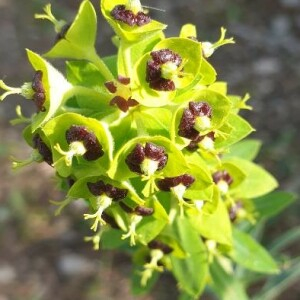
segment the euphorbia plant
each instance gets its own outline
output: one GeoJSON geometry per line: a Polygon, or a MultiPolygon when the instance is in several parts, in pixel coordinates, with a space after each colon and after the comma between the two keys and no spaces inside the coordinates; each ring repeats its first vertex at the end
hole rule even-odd
{"type": "MultiPolygon", "coordinates": [[[[53,202],[59,206],[57,212],[74,201],[85,201],[87,210],[83,217],[91,228],[91,235],[85,239],[93,242],[94,248],[122,248],[132,255],[134,292],[149,291],[162,272],[171,272],[178,282],[178,287],[184,299],[197,298],[207,285],[213,287],[222,298],[226,298],[218,276],[234,276],[234,269],[237,264],[256,272],[275,274],[279,272],[277,264],[264,248],[251,237],[245,229],[253,226],[263,215],[259,204],[263,201],[272,201],[272,192],[277,186],[276,180],[264,169],[253,162],[261,143],[255,140],[244,140],[254,129],[239,113],[241,109],[252,109],[247,105],[248,95],[241,97],[228,93],[226,82],[217,81],[217,73],[208,60],[215,50],[222,45],[234,43],[233,39],[225,37],[226,30],[222,27],[220,39],[214,43],[198,40],[195,26],[188,24],[183,26],[178,37],[164,37],[165,25],[152,19],[150,14],[145,11],[138,0],[102,0],[100,6],[102,13],[115,32],[113,41],[117,48],[117,54],[107,57],[99,57],[95,47],[97,21],[95,9],[89,0],[84,0],[73,22],[69,23],[56,19],[52,13],[50,4],[45,7],[45,14],[37,14],[35,18],[51,20],[58,35],[56,41],[50,50],[42,56],[27,49],[27,54],[34,71],[33,80],[19,88],[11,88],[0,80],[0,87],[6,91],[0,99],[14,93],[20,94],[34,103],[38,112],[26,119],[18,109],[18,117],[13,123],[27,123],[22,136],[33,149],[30,160],[14,162],[16,168],[32,161],[49,163],[67,195],[65,201],[53,202]],[[47,58],[66,58],[66,75],[61,74],[48,62],[47,58]]],[[[239,290],[241,297],[247,298],[241,284],[239,290]]]]}

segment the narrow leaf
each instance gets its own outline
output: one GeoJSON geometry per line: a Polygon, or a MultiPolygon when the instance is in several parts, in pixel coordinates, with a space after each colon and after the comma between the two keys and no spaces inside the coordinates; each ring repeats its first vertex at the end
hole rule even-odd
{"type": "Polygon", "coordinates": [[[230,254],[231,258],[237,263],[244,267],[254,271],[262,273],[275,274],[279,272],[278,266],[268,252],[249,235],[234,228],[233,233],[233,248],[230,254]]]}

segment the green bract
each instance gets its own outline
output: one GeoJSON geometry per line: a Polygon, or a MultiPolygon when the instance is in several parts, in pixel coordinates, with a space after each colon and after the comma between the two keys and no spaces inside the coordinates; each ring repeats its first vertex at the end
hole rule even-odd
{"type": "Polygon", "coordinates": [[[118,48],[117,53],[100,59],[95,50],[97,33],[97,12],[90,1],[83,0],[73,22],[66,26],[67,22],[55,19],[48,4],[44,9],[46,14],[35,15],[40,19],[49,19],[53,24],[59,39],[45,55],[49,58],[66,58],[66,78],[41,56],[27,49],[28,58],[35,72],[34,79],[15,89],[0,81],[0,87],[5,90],[0,99],[16,93],[33,100],[39,109],[30,119],[21,116],[21,108],[17,107],[18,119],[13,120],[13,124],[28,123],[22,135],[34,152],[28,161],[14,163],[19,167],[33,161],[47,161],[66,193],[66,200],[53,203],[59,206],[57,212],[78,199],[84,200],[87,210],[83,218],[90,224],[93,234],[85,239],[92,242],[95,249],[103,248],[110,249],[121,248],[134,255],[133,290],[139,293],[148,292],[163,271],[170,271],[176,279],[183,299],[195,299],[200,296],[207,284],[211,285],[219,295],[240,295],[245,299],[246,292],[237,280],[230,279],[228,271],[239,265],[256,272],[275,273],[279,270],[272,257],[249,233],[241,230],[253,226],[257,220],[274,215],[293,201],[293,196],[282,192],[271,192],[279,186],[273,176],[253,161],[261,147],[258,140],[244,140],[254,129],[239,113],[241,109],[252,109],[246,103],[250,96],[241,97],[228,94],[226,82],[216,81],[217,73],[207,59],[220,46],[233,42],[233,38],[225,39],[226,30],[221,27],[221,38],[215,43],[197,40],[196,26],[188,23],[182,27],[179,37],[165,38],[163,31],[167,26],[152,19],[137,0],[101,0],[101,11],[117,35],[113,40],[118,48]],[[236,289],[226,289],[226,282],[233,284],[236,289]]]}

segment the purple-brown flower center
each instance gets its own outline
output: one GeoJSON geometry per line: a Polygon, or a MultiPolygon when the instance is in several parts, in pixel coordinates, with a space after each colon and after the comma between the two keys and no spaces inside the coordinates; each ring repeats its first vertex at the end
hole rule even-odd
{"type": "Polygon", "coordinates": [[[33,136],[33,148],[37,150],[43,158],[45,162],[52,166],[53,162],[53,159],[51,150],[42,139],[39,134],[37,134],[33,136]]]}
{"type": "MultiPolygon", "coordinates": [[[[189,107],[185,109],[182,115],[179,126],[178,135],[192,140],[196,140],[199,136],[199,132],[195,127],[197,120],[197,118],[201,118],[208,121],[212,116],[212,109],[210,105],[208,103],[204,102],[196,102],[193,101],[189,102],[189,107]]],[[[205,128],[205,124],[204,123],[203,128],[205,128]]]]}
{"type": "Polygon", "coordinates": [[[213,177],[213,181],[217,184],[221,181],[223,181],[227,183],[229,185],[231,185],[233,183],[233,179],[229,173],[225,170],[221,170],[216,172],[212,175],[213,177]]]}
{"type": "Polygon", "coordinates": [[[105,82],[104,84],[110,93],[114,94],[118,93],[118,94],[114,96],[110,102],[110,105],[116,105],[121,111],[126,112],[127,112],[130,107],[133,107],[139,104],[135,99],[131,98],[131,91],[129,86],[128,86],[130,82],[130,78],[121,76],[119,75],[117,80],[116,82],[112,81],[105,82]]]}
{"type": "Polygon", "coordinates": [[[186,147],[189,151],[193,151],[192,152],[197,150],[198,148],[198,144],[202,142],[205,138],[208,138],[212,140],[213,142],[215,139],[215,133],[213,132],[209,132],[208,134],[204,135],[198,135],[198,137],[197,137],[189,143],[190,144],[186,147]]]}
{"type": "Polygon", "coordinates": [[[100,196],[104,194],[108,197],[115,201],[118,201],[126,197],[128,193],[128,190],[126,189],[122,189],[115,187],[114,186],[110,184],[106,184],[101,180],[98,181],[94,183],[88,182],[87,185],[90,192],[95,196],[100,196]]]}
{"type": "Polygon", "coordinates": [[[127,157],[125,161],[131,171],[136,173],[149,175],[147,171],[143,166],[144,161],[149,161],[156,162],[156,170],[154,171],[160,170],[164,168],[168,160],[168,156],[165,152],[165,150],[163,147],[147,142],[144,148],[139,142],[132,151],[127,157]]]}
{"type": "Polygon", "coordinates": [[[43,112],[46,110],[44,106],[45,101],[46,99],[45,92],[42,81],[43,76],[43,72],[41,70],[37,70],[33,78],[32,83],[32,88],[35,93],[33,95],[33,100],[37,108],[38,112],[42,111],[43,112]]]}
{"type": "Polygon", "coordinates": [[[72,125],[66,132],[66,139],[68,144],[79,141],[82,142],[84,147],[85,147],[86,151],[83,155],[84,158],[89,161],[95,160],[99,158],[104,155],[104,153],[102,149],[102,147],[94,133],[87,130],[85,126],[77,125],[72,125]]]}
{"type": "Polygon", "coordinates": [[[172,248],[168,245],[158,240],[153,240],[149,242],[147,246],[149,247],[147,248],[154,249],[160,249],[164,254],[168,254],[172,252],[173,250],[173,248],[172,248]]]}
{"type": "Polygon", "coordinates": [[[115,20],[120,21],[132,27],[136,25],[140,27],[147,24],[152,21],[151,20],[150,16],[141,11],[140,11],[135,14],[132,10],[126,9],[126,5],[116,5],[111,12],[111,15],[115,20]]]}
{"type": "Polygon", "coordinates": [[[157,51],[152,51],[150,54],[152,59],[147,61],[146,72],[146,80],[149,84],[150,88],[160,91],[171,91],[175,90],[175,85],[174,81],[170,78],[164,78],[163,69],[167,64],[176,71],[179,67],[182,62],[182,58],[176,53],[171,50],[167,49],[162,49],[157,51]]]}
{"type": "Polygon", "coordinates": [[[195,179],[194,177],[188,174],[184,174],[176,177],[167,177],[163,179],[157,181],[157,185],[160,190],[165,191],[171,191],[171,188],[181,185],[185,186],[187,188],[191,186],[194,183],[195,179]]]}

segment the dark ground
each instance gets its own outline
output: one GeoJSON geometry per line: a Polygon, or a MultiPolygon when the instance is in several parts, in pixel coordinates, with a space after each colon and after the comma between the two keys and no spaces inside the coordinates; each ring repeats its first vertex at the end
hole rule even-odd
{"type": "MultiPolygon", "coordinates": [[[[130,295],[128,282],[129,265],[127,259],[115,253],[101,252],[94,252],[89,244],[85,244],[82,240],[87,231],[81,223],[82,209],[79,205],[66,210],[60,217],[53,217],[53,207],[49,204],[48,199],[60,199],[64,197],[55,190],[51,169],[43,165],[36,165],[28,168],[21,172],[12,172],[10,168],[9,155],[25,158],[30,152],[21,140],[21,127],[12,128],[8,122],[14,116],[14,106],[22,101],[17,97],[11,97],[7,102],[0,105],[0,248],[0,300],[40,300],[61,299],[84,300],[101,299],[105,300],[134,299],[130,295]]],[[[263,140],[264,146],[258,160],[263,165],[278,178],[282,189],[300,193],[300,141],[299,137],[300,121],[300,0],[226,0],[176,0],[150,1],[143,4],[166,9],[166,12],[153,11],[152,16],[169,24],[167,32],[169,36],[177,34],[181,25],[187,22],[197,24],[199,39],[215,41],[218,37],[219,27],[224,26],[236,40],[237,45],[224,47],[215,53],[212,60],[219,74],[219,79],[228,81],[232,93],[243,94],[250,92],[254,111],[246,114],[247,118],[258,131],[252,136],[263,140]]],[[[40,0],[0,0],[0,77],[11,85],[18,86],[32,77],[32,71],[26,60],[24,48],[27,47],[41,54],[50,48],[54,39],[52,28],[48,22],[33,20],[33,14],[40,11],[47,2],[40,0]]],[[[277,219],[269,224],[266,240],[272,239],[286,229],[299,225],[300,206],[296,203],[277,219]]],[[[152,295],[140,299],[162,300],[173,299],[177,296],[173,281],[165,276],[152,295]]],[[[53,7],[60,17],[71,20],[80,2],[79,0],[52,1],[53,7]]],[[[114,49],[110,42],[111,31],[101,18],[99,26],[101,31],[98,49],[101,55],[111,54],[114,49]]],[[[300,298],[300,288],[295,286],[282,296],[282,299],[295,300],[300,298]]],[[[300,246],[287,250],[295,254],[300,246]]],[[[98,10],[98,1],[92,1],[95,5],[98,10]]]]}

